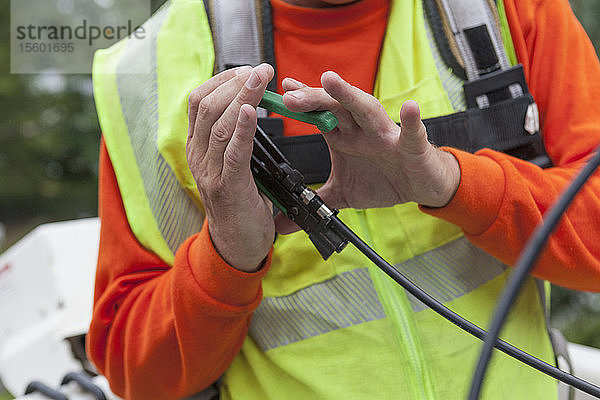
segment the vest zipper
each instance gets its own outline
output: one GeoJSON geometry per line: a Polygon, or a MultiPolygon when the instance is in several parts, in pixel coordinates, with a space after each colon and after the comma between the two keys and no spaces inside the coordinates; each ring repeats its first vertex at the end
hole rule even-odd
{"type": "MultiPolygon", "coordinates": [[[[397,346],[400,352],[403,363],[402,373],[406,375],[410,393],[410,399],[434,400],[435,397],[431,378],[412,314],[413,312],[405,291],[400,289],[396,283],[377,267],[369,264],[368,270],[386,315],[394,329],[393,335],[397,346]]],[[[358,218],[365,241],[374,246],[368,226],[364,210],[357,210],[358,218]]]]}

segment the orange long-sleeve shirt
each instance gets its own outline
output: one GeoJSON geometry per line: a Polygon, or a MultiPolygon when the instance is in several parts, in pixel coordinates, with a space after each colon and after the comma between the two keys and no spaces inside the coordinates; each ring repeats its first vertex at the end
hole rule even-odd
{"type": "MultiPolygon", "coordinates": [[[[505,263],[513,265],[534,228],[541,222],[543,214],[551,207],[600,142],[600,110],[596,106],[600,98],[600,65],[592,45],[573,14],[567,1],[559,0],[516,1],[504,1],[518,58],[523,65],[530,90],[540,109],[540,120],[545,146],[556,168],[543,171],[533,165],[490,150],[483,150],[474,155],[452,150],[460,163],[462,179],[458,191],[449,205],[442,209],[425,211],[459,225],[471,241],[505,263]]],[[[600,174],[596,173],[572,204],[553,235],[534,272],[536,276],[576,290],[600,291],[600,247],[598,239],[600,222],[600,174]]]]}
{"type": "MultiPolygon", "coordinates": [[[[251,315],[261,300],[260,282],[269,265],[255,273],[245,273],[228,266],[212,247],[206,224],[200,233],[186,240],[178,249],[173,267],[168,267],[157,257],[140,246],[129,228],[115,176],[106,149],[102,145],[100,161],[100,216],[102,223],[93,317],[88,336],[88,352],[100,371],[108,377],[114,392],[131,399],[166,399],[183,397],[197,392],[210,384],[223,373],[242,345],[251,315]]],[[[572,13],[566,0],[504,0],[518,57],[524,65],[530,88],[540,108],[546,148],[557,168],[543,171],[532,165],[489,150],[483,150],[474,155],[450,149],[460,163],[462,175],[460,187],[451,203],[444,208],[424,211],[448,220],[462,227],[469,239],[509,265],[513,263],[536,224],[600,140],[600,112],[593,107],[600,101],[600,67],[593,48],[572,13]]],[[[387,13],[387,0],[364,0],[347,7],[328,10],[301,10],[274,0],[275,47],[280,89],[282,77],[291,76],[315,86],[322,71],[332,69],[366,92],[372,89],[387,13]]],[[[544,253],[536,275],[576,289],[600,290],[600,247],[596,244],[598,235],[600,179],[594,177],[576,200],[544,253]]],[[[286,121],[286,134],[302,133],[302,127],[286,121]]]]}

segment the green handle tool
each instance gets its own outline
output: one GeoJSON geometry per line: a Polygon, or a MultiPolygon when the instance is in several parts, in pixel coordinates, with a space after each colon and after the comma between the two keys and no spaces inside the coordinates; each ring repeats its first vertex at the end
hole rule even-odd
{"type": "Polygon", "coordinates": [[[278,114],[284,116],[310,124],[314,125],[322,132],[329,132],[337,126],[338,121],[334,114],[328,111],[295,112],[291,111],[283,104],[282,95],[270,91],[266,91],[259,105],[261,107],[278,114]]]}

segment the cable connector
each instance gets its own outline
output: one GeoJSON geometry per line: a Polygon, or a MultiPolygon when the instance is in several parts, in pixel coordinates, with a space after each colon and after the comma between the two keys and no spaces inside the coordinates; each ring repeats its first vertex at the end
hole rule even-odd
{"type": "Polygon", "coordinates": [[[335,252],[341,252],[348,243],[336,230],[331,221],[333,216],[337,215],[338,209],[330,210],[318,195],[304,184],[304,177],[299,171],[291,167],[289,162],[273,143],[259,125],[254,140],[253,154],[251,161],[251,168],[257,186],[273,203],[282,212],[308,234],[310,239],[325,261],[335,252]]]}

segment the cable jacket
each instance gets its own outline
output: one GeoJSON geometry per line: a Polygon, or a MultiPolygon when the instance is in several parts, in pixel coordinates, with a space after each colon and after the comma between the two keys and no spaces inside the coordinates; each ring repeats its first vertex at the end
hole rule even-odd
{"type": "MultiPolygon", "coordinates": [[[[478,326],[467,320],[446,307],[437,300],[417,286],[379,255],[349,228],[336,216],[332,216],[332,223],[335,229],[384,272],[420,301],[449,321],[479,339],[484,340],[487,336],[487,332],[478,326]]],[[[534,368],[567,384],[575,387],[593,396],[600,398],[600,388],[584,380],[559,369],[517,348],[498,338],[492,345],[508,355],[534,368]]]]}

